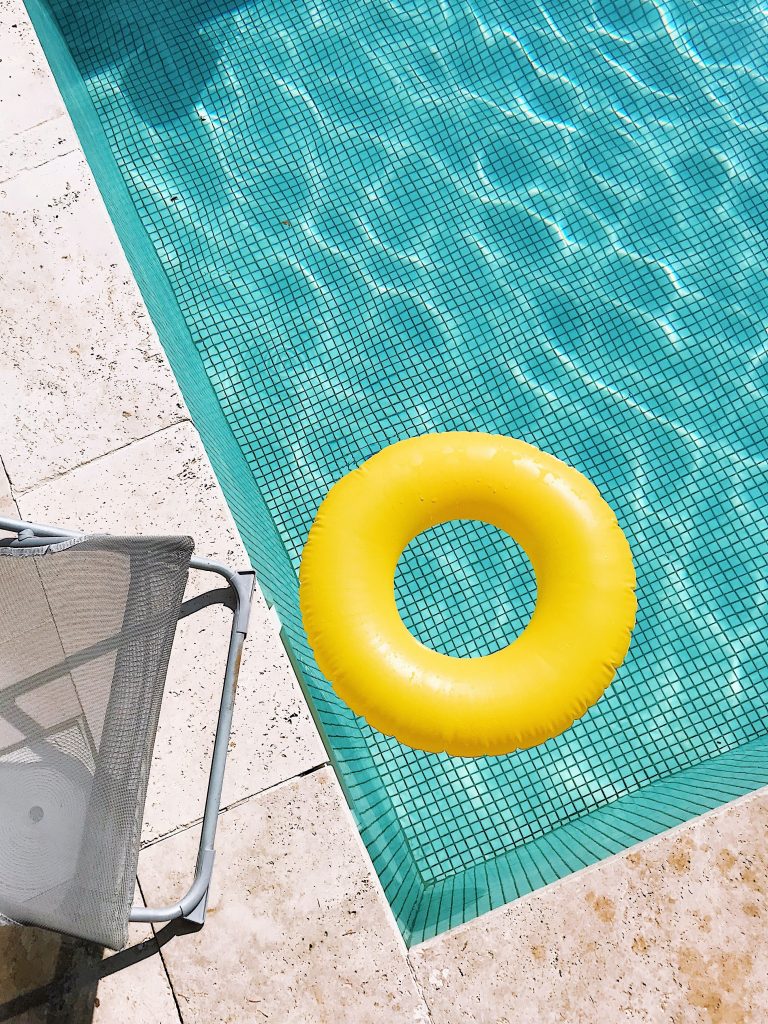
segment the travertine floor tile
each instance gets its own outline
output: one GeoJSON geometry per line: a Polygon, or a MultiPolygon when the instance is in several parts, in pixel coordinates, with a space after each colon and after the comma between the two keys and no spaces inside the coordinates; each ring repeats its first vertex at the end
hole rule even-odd
{"type": "Polygon", "coordinates": [[[437,1024],[761,1024],[768,1019],[768,850],[762,839],[768,825],[768,792],[763,790],[483,917],[411,950],[410,957],[437,1024]]]}
{"type": "Polygon", "coordinates": [[[0,315],[3,325],[3,400],[0,404],[0,429],[6,470],[17,492],[186,417],[186,410],[86,162],[81,153],[74,152],[20,173],[0,185],[0,263],[3,269],[0,315]]]}
{"type": "Polygon", "coordinates": [[[0,183],[26,170],[33,169],[55,158],[66,154],[78,148],[78,141],[74,128],[68,115],[64,114],[25,129],[5,140],[0,148],[0,183]]]}
{"type": "Polygon", "coordinates": [[[62,939],[56,934],[39,929],[14,926],[0,927],[0,1020],[21,1021],[25,1024],[45,1024],[46,1012],[45,988],[50,985],[55,977],[62,939]]]}
{"type": "MultiPolygon", "coordinates": [[[[100,948],[40,929],[13,926],[0,928],[0,1020],[11,1020],[21,1024],[46,1024],[52,1020],[77,1024],[86,1020],[95,1024],[127,1024],[134,1021],[150,1021],[154,1024],[179,1024],[179,1015],[151,927],[147,925],[131,925],[129,942],[132,946],[141,943],[146,957],[114,971],[115,966],[126,962],[125,955],[108,952],[102,966],[105,976],[98,982],[100,948]]],[[[141,903],[141,897],[137,890],[136,902],[141,903]]]]}
{"type": "MultiPolygon", "coordinates": [[[[102,532],[150,533],[155,532],[191,533],[196,539],[196,554],[246,569],[247,558],[193,426],[183,422],[28,491],[18,502],[24,517],[102,532]]],[[[202,814],[231,617],[224,609],[209,609],[180,623],[169,672],[152,768],[143,835],[145,840],[178,829],[202,814]]],[[[225,806],[324,762],[324,751],[263,598],[257,595],[241,672],[224,793],[225,806]]],[[[205,576],[206,588],[220,583],[205,576]]]]}
{"type": "MultiPolygon", "coordinates": [[[[104,976],[98,986],[92,1024],[127,1024],[144,1021],[154,1024],[179,1024],[180,1018],[151,926],[144,924],[132,924],[129,929],[129,946],[133,947],[141,944],[142,952],[150,955],[128,966],[104,976]]],[[[108,952],[102,966],[106,972],[116,963],[122,963],[123,954],[117,954],[118,960],[110,962],[115,953],[108,952]]],[[[140,906],[143,902],[137,888],[135,902],[140,906]]]]}
{"type": "Polygon", "coordinates": [[[0,139],[4,141],[18,132],[64,113],[64,104],[48,66],[40,44],[27,15],[22,0],[0,0],[0,139]]]}
{"type": "MultiPolygon", "coordinates": [[[[253,798],[221,815],[208,922],[198,934],[176,938],[163,949],[185,1024],[261,1024],[265,1021],[292,1024],[427,1024],[426,1012],[392,921],[331,770],[322,769],[253,798]]],[[[186,831],[143,851],[139,871],[146,899],[163,899],[169,891],[180,893],[188,883],[188,865],[194,854],[196,834],[186,831]]]]}
{"type": "Polygon", "coordinates": [[[12,495],[10,484],[1,461],[0,464],[0,516],[18,520],[19,513],[12,495]]]}

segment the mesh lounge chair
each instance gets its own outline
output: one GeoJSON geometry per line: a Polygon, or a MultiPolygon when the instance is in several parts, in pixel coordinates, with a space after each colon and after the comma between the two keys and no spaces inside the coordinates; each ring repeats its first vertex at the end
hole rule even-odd
{"type": "Polygon", "coordinates": [[[92,536],[0,518],[0,530],[13,535],[0,541],[0,922],[43,926],[117,949],[125,946],[129,921],[159,922],[182,919],[202,926],[214,856],[214,842],[240,657],[246,633],[253,587],[253,573],[236,573],[223,566],[192,557],[193,543],[189,537],[131,537],[92,536]],[[225,605],[234,613],[195,875],[190,891],[174,905],[160,908],[131,907],[149,769],[170,652],[178,619],[217,602],[225,605]],[[222,576],[228,585],[184,602],[183,597],[190,569],[222,576]]]}

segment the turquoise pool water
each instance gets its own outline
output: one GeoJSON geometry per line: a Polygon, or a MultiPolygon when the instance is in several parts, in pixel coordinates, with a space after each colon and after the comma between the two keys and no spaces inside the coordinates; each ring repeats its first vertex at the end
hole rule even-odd
{"type": "MultiPolygon", "coordinates": [[[[78,3],[29,0],[32,13],[160,332],[268,594],[398,921],[409,941],[421,939],[767,781],[768,650],[766,509],[768,142],[768,11],[740,2],[397,2],[390,0],[241,3],[169,0],[78,3]],[[335,480],[386,444],[424,431],[476,428],[520,437],[572,463],[598,485],[630,538],[639,577],[639,617],[630,655],[606,697],[566,734],[532,751],[471,761],[414,752],[369,729],[338,702],[310,658],[297,616],[295,570],[317,505],[335,480]]],[[[405,620],[423,641],[458,655],[494,650],[520,632],[534,603],[535,583],[520,549],[489,527],[453,522],[411,544],[398,571],[398,602],[405,620]]]]}

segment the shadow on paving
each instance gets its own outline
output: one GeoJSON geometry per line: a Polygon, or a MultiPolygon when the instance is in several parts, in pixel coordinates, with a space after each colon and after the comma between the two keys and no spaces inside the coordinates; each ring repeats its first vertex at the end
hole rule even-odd
{"type": "Polygon", "coordinates": [[[103,958],[104,948],[96,944],[38,929],[14,926],[0,928],[0,1022],[13,1022],[17,1024],[90,1024],[98,1003],[97,988],[102,979],[140,961],[158,954],[161,946],[177,935],[197,929],[172,921],[150,939],[103,958]]]}

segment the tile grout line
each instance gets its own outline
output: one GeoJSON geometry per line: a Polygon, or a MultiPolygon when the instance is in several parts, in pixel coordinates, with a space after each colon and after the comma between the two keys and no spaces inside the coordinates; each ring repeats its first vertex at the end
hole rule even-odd
{"type": "MultiPolygon", "coordinates": [[[[375,870],[370,862],[370,857],[351,811],[342,793],[343,812],[351,825],[353,834],[369,865],[373,883],[385,907],[385,912],[390,919],[397,943],[403,955],[408,973],[412,980],[425,1012],[424,1024],[437,1024],[426,996],[426,990],[418,978],[407,947],[375,870]]],[[[220,815],[298,779],[310,776],[321,770],[333,767],[328,760],[230,803],[220,809],[220,815]]],[[[142,847],[142,851],[190,830],[201,823],[201,817],[173,831],[152,840],[142,847]]],[[[161,946],[157,947],[171,990],[180,1020],[184,1024],[181,1009],[161,946]]],[[[146,898],[138,875],[137,884],[146,906],[146,898]]],[[[156,925],[152,925],[154,934],[156,925]]]]}
{"type": "MultiPolygon", "coordinates": [[[[330,761],[326,760],[303,770],[246,795],[220,807],[219,816],[250,801],[289,783],[313,774],[318,771],[331,766],[330,761]]],[[[141,846],[142,851],[149,849],[164,841],[172,838],[200,825],[203,819],[201,815],[169,831],[146,841],[141,846]]]]}
{"type": "Polygon", "coordinates": [[[418,979],[415,968],[410,958],[410,951],[406,949],[406,963],[410,974],[412,978],[416,989],[420,996],[426,1012],[426,1024],[436,1024],[431,1007],[426,996],[426,988],[418,979]]]}
{"type": "Polygon", "coordinates": [[[55,472],[48,476],[43,477],[27,487],[18,490],[18,497],[22,498],[42,486],[47,485],[64,478],[76,471],[128,448],[132,445],[145,441],[165,431],[173,429],[188,422],[197,431],[189,415],[185,415],[172,422],[140,436],[133,438],[125,443],[69,467],[61,472],[55,472]]]}
{"type": "Polygon", "coordinates": [[[1,452],[0,455],[0,469],[5,475],[8,481],[9,486],[13,491],[13,486],[11,478],[8,472],[1,452]]]}
{"type": "Polygon", "coordinates": [[[20,517],[21,515],[18,505],[17,497],[13,483],[5,465],[2,455],[0,453],[0,473],[4,476],[7,481],[10,499],[17,516],[20,517]]]}
{"type": "MultiPolygon", "coordinates": [[[[75,144],[73,148],[69,148],[56,153],[39,163],[24,166],[7,177],[0,178],[0,186],[5,185],[13,181],[20,176],[26,173],[37,170],[50,164],[56,160],[76,153],[81,152],[75,144]]],[[[44,124],[49,122],[43,122],[44,124]]]]}
{"type": "Polygon", "coordinates": [[[220,812],[225,812],[238,807],[250,800],[265,793],[270,792],[288,783],[311,775],[318,771],[331,766],[330,760],[325,760],[296,773],[284,779],[274,783],[255,793],[250,794],[233,801],[222,808],[220,812]]]}
{"type": "MultiPolygon", "coordinates": [[[[13,132],[3,140],[6,143],[28,132],[32,131],[60,118],[65,117],[71,122],[68,111],[58,88],[46,57],[45,66],[49,80],[54,86],[55,91],[61,101],[63,108],[60,112],[52,115],[40,121],[13,132]]],[[[35,31],[35,37],[37,40],[37,34],[35,31]]]]}
{"type": "MultiPolygon", "coordinates": [[[[180,1024],[184,1024],[183,1016],[180,1005],[163,951],[162,946],[157,942],[155,924],[150,924],[153,940],[157,948],[156,951],[160,959],[176,1009],[180,1024]]],[[[147,905],[146,898],[138,876],[136,882],[138,888],[143,902],[145,906],[147,905]]]]}
{"type": "Polygon", "coordinates": [[[435,1024],[430,1007],[427,1001],[424,990],[418,981],[415,971],[409,957],[409,949],[398,924],[391,906],[372,861],[371,855],[363,839],[353,813],[342,790],[343,813],[351,826],[354,838],[367,864],[373,885],[383,905],[385,915],[389,921],[394,934],[396,943],[404,958],[407,970],[412,978],[416,991],[419,995],[427,1016],[424,1024],[435,1024]]]}
{"type": "MultiPolygon", "coordinates": [[[[272,785],[257,793],[251,794],[221,808],[220,814],[245,803],[250,800],[287,783],[310,775],[331,765],[327,760],[313,767],[272,785]]],[[[154,940],[157,946],[157,953],[161,961],[178,1016],[180,1024],[184,1024],[184,1018],[180,1004],[162,947],[156,940],[156,926],[153,922],[151,926],[154,940]]],[[[152,841],[142,848],[143,850],[173,836],[183,833],[201,822],[201,818],[173,832],[152,841]]],[[[138,873],[136,883],[145,906],[147,906],[146,896],[138,873]]],[[[421,995],[427,1012],[427,1024],[432,1024],[431,1014],[420,988],[416,982],[417,989],[421,995]]],[[[413,969],[409,963],[409,970],[413,975],[413,969]]]]}

